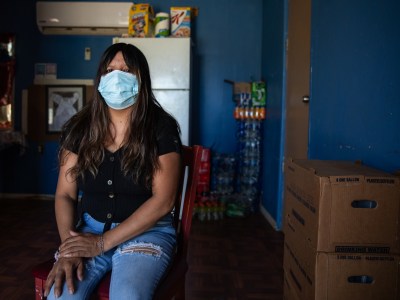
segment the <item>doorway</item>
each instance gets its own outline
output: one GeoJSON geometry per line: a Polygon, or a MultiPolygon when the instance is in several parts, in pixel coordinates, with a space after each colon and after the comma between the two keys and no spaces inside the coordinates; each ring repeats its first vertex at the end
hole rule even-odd
{"type": "Polygon", "coordinates": [[[311,0],[288,0],[288,29],[286,43],[286,101],[285,138],[284,159],[291,158],[308,158],[309,109],[310,91],[310,55],[311,7],[311,0]]]}

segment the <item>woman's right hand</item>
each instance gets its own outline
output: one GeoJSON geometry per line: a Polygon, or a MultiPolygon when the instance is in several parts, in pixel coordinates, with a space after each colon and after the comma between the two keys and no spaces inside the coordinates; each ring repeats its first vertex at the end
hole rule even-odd
{"type": "Polygon", "coordinates": [[[63,287],[65,280],[70,294],[74,294],[74,273],[76,270],[76,276],[79,280],[83,280],[83,258],[59,258],[55,263],[47,278],[45,285],[45,289],[44,296],[47,297],[54,282],[54,293],[57,299],[62,293],[63,287]]]}

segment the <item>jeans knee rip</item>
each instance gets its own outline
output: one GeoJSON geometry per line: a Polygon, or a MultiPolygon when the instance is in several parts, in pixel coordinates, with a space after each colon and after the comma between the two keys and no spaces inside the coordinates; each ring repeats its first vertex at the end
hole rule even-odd
{"type": "Polygon", "coordinates": [[[140,242],[134,242],[129,244],[128,244],[123,247],[122,246],[119,250],[121,254],[136,253],[146,254],[151,255],[158,258],[161,257],[162,252],[161,247],[152,243],[140,242]]]}
{"type": "Polygon", "coordinates": [[[85,269],[89,271],[90,270],[93,268],[96,263],[94,258],[89,258],[91,259],[87,259],[84,263],[85,269]]]}

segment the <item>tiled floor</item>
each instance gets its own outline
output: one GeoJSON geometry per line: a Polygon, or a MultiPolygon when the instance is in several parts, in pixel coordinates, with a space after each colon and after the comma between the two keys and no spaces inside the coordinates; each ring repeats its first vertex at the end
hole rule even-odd
{"type": "MultiPolygon", "coordinates": [[[[192,229],[191,242],[189,248],[189,270],[186,283],[186,300],[240,300],[253,299],[282,300],[283,272],[282,266],[283,252],[283,234],[274,230],[261,215],[256,214],[244,219],[226,219],[218,221],[201,222],[194,218],[192,229]]],[[[58,237],[54,217],[52,200],[30,199],[0,199],[1,206],[0,215],[0,299],[14,300],[28,300],[34,297],[33,287],[32,266],[41,261],[51,258],[58,245],[58,237]]]]}

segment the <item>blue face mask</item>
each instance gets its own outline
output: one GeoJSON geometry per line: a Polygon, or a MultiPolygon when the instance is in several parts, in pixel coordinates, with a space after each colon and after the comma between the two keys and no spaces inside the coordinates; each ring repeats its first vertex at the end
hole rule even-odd
{"type": "Polygon", "coordinates": [[[99,85],[98,90],[104,99],[108,106],[114,109],[119,110],[124,109],[128,107],[133,105],[136,101],[138,93],[138,81],[135,75],[131,73],[125,72],[119,70],[115,70],[101,77],[99,85]]]}

